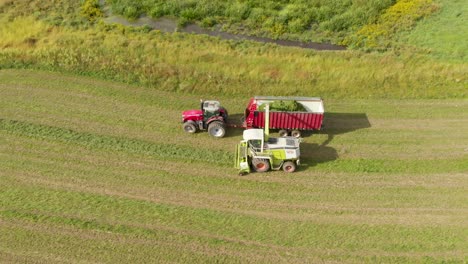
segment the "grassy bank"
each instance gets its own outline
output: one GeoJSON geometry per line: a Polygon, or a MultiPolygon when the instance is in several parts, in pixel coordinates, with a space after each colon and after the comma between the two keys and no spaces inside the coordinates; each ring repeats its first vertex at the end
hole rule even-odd
{"type": "Polygon", "coordinates": [[[440,7],[439,11],[429,19],[422,19],[412,31],[403,33],[399,35],[400,45],[411,45],[414,50],[419,50],[428,56],[433,57],[439,60],[467,63],[468,59],[468,53],[466,49],[468,36],[468,31],[466,28],[466,21],[468,18],[468,6],[462,1],[454,1],[440,0],[436,2],[440,7]]]}
{"type": "Polygon", "coordinates": [[[293,48],[281,48],[277,46],[245,42],[224,41],[214,38],[183,34],[167,34],[154,31],[148,32],[143,28],[132,29],[121,26],[104,25],[86,30],[72,30],[61,27],[54,27],[33,19],[20,17],[10,22],[3,20],[5,25],[0,32],[0,44],[3,48],[0,52],[0,68],[35,68],[71,72],[153,87],[160,90],[199,94],[203,93],[241,95],[267,94],[276,95],[319,95],[329,98],[466,98],[466,64],[457,64],[440,62],[416,55],[406,55],[398,57],[388,54],[367,54],[355,51],[335,52],[318,52],[293,48]],[[25,28],[17,32],[16,28],[25,28]]]}
{"type": "MultiPolygon", "coordinates": [[[[251,96],[257,94],[286,95],[318,95],[328,98],[466,98],[468,69],[463,60],[452,60],[449,54],[460,54],[459,50],[444,49],[448,58],[427,56],[427,52],[418,48],[405,46],[386,53],[365,53],[357,51],[323,52],[281,47],[270,44],[261,44],[245,41],[223,41],[216,38],[177,33],[168,34],[155,31],[149,32],[148,28],[130,28],[117,25],[107,25],[95,19],[96,12],[85,13],[82,4],[61,0],[50,2],[4,1],[0,7],[2,13],[0,19],[3,26],[0,30],[0,68],[32,68],[66,72],[88,75],[151,87],[159,90],[198,94],[208,93],[251,96]]],[[[405,1],[398,1],[375,22],[363,26],[357,39],[367,42],[378,41],[384,43],[394,43],[401,29],[413,28],[417,19],[434,5],[431,1],[417,1],[416,5],[405,1]],[[389,27],[396,24],[402,27],[389,27]]],[[[456,4],[433,3],[439,7],[443,18],[448,18],[456,8],[456,4]]],[[[440,43],[453,43],[446,40],[440,43]]]]}

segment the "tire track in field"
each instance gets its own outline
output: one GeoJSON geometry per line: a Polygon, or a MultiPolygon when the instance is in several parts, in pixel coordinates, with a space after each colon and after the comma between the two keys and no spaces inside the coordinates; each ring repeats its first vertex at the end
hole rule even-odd
{"type": "MultiPolygon", "coordinates": [[[[180,228],[174,228],[156,224],[146,225],[134,223],[108,222],[97,222],[92,219],[77,218],[73,216],[52,215],[48,215],[37,213],[14,211],[0,212],[0,217],[3,213],[5,220],[0,219],[0,227],[20,229],[30,232],[52,235],[57,235],[70,237],[81,240],[88,240],[106,242],[114,245],[143,246],[147,246],[153,248],[171,248],[189,253],[199,253],[203,252],[203,255],[216,257],[221,251],[223,255],[245,259],[269,260],[275,262],[274,252],[281,251],[291,250],[291,248],[248,240],[243,240],[197,231],[180,228]],[[89,223],[95,223],[95,225],[106,229],[93,228],[89,223]],[[75,223],[71,225],[66,221],[73,219],[75,223]],[[215,243],[221,240],[229,243],[215,243]],[[237,250],[236,247],[243,247],[242,251],[237,250]],[[79,226],[80,222],[83,226],[79,226]]],[[[294,263],[301,263],[298,258],[294,263]]]]}
{"type": "MultiPolygon", "coordinates": [[[[126,233],[119,232],[105,231],[89,228],[82,228],[61,223],[47,221],[48,218],[58,218],[62,216],[53,216],[39,215],[41,220],[37,221],[21,218],[21,213],[17,212],[19,217],[0,219],[0,227],[8,229],[19,229],[29,232],[49,235],[64,236],[85,241],[88,240],[104,242],[115,245],[157,248],[167,246],[178,251],[198,253],[214,257],[222,255],[247,260],[256,263],[260,262],[277,263],[304,263],[305,259],[316,262],[324,261],[320,256],[328,256],[333,255],[340,256],[351,254],[347,250],[339,248],[317,248],[298,246],[275,245],[248,240],[242,240],[190,230],[173,228],[159,225],[142,225],[138,224],[124,225],[116,222],[102,223],[112,228],[128,228],[126,233]],[[219,243],[211,244],[210,240],[216,241],[223,240],[230,244],[219,243]],[[148,232],[146,236],[142,236],[139,230],[144,230],[148,232]],[[194,240],[187,242],[187,238],[194,240]],[[307,255],[313,252],[313,256],[307,255]]],[[[463,258],[464,252],[460,250],[455,250],[439,252],[394,252],[376,249],[372,250],[354,250],[351,255],[355,257],[363,257],[374,256],[415,258],[426,257],[463,258]]],[[[49,254],[50,260],[55,259],[49,254]]],[[[83,223],[89,220],[82,219],[83,223]]],[[[17,255],[11,251],[10,254],[17,255]]]]}
{"type": "Polygon", "coordinates": [[[147,189],[142,187],[132,188],[117,186],[108,186],[97,184],[90,185],[79,182],[67,182],[59,180],[45,179],[39,175],[27,173],[23,174],[16,174],[15,180],[23,184],[35,186],[42,186],[49,189],[60,191],[82,192],[95,195],[109,196],[170,206],[204,210],[209,210],[250,217],[259,217],[263,219],[293,222],[308,222],[334,224],[349,224],[358,225],[367,224],[376,225],[387,224],[407,226],[424,227],[441,225],[452,226],[467,226],[467,222],[463,217],[468,212],[467,208],[420,208],[355,207],[331,203],[301,203],[297,204],[271,201],[260,201],[222,194],[184,193],[183,195],[164,189],[153,188],[147,189]],[[270,210],[276,208],[275,212],[270,210]]]}
{"type": "MultiPolygon", "coordinates": [[[[448,176],[438,175],[399,176],[386,179],[379,176],[377,183],[373,173],[358,181],[352,176],[343,179],[344,175],[327,176],[326,180],[322,179],[325,175],[304,178],[303,174],[287,178],[281,177],[282,173],[274,173],[265,178],[263,174],[245,178],[221,176],[217,171],[203,169],[204,165],[171,161],[155,162],[153,158],[135,156],[129,160],[124,153],[107,154],[103,151],[97,153],[82,147],[78,154],[72,155],[65,144],[60,151],[47,151],[47,158],[39,150],[43,144],[47,144],[49,150],[55,142],[44,142],[30,150],[15,148],[15,152],[21,155],[26,163],[45,164],[54,170],[43,174],[38,170],[31,171],[18,168],[13,172],[15,178],[25,183],[33,183],[47,187],[55,186],[59,189],[90,192],[105,195],[111,195],[171,205],[216,210],[239,214],[291,221],[317,221],[343,223],[349,220],[355,223],[395,223],[407,225],[429,225],[440,224],[459,225],[467,222],[459,219],[467,211],[459,207],[442,208],[440,203],[436,206],[415,207],[410,204],[403,207],[380,207],[367,203],[354,206],[339,203],[343,198],[337,197],[333,201],[317,203],[305,198],[305,194],[317,191],[315,187],[337,189],[352,187],[373,188],[416,187],[433,188],[439,187],[437,182],[444,181],[443,187],[451,189],[465,184],[465,177],[460,174],[448,176]],[[276,192],[278,197],[291,197],[293,202],[286,202],[270,198],[267,192],[276,192]],[[107,169],[101,170],[109,166],[116,170],[106,174],[107,169]],[[82,169],[86,170],[84,175],[75,178],[71,175],[81,175],[82,169]],[[101,174],[105,177],[95,177],[95,173],[101,174]],[[421,216],[414,221],[414,214],[421,216]],[[240,183],[244,188],[238,189],[240,183]],[[115,158],[115,155],[126,158],[115,158]],[[374,217],[367,217],[370,213],[374,217]],[[92,171],[96,172],[90,177],[92,171]],[[296,186],[302,186],[298,190],[296,186]]],[[[443,194],[440,199],[445,199],[443,194]]]]}
{"type": "MultiPolygon", "coordinates": [[[[424,207],[416,207],[409,203],[402,207],[380,207],[368,202],[355,207],[344,202],[342,197],[335,197],[333,201],[317,203],[304,196],[311,192],[317,192],[317,187],[324,188],[342,189],[346,188],[373,189],[404,187],[415,188],[421,187],[434,189],[440,187],[456,191],[459,186],[465,185],[466,179],[462,174],[443,176],[445,175],[400,175],[389,178],[381,177],[375,178],[377,174],[370,174],[357,181],[354,176],[319,174],[307,176],[303,173],[286,178],[280,173],[273,173],[266,175],[254,175],[245,178],[233,177],[226,177],[198,163],[193,164],[174,161],[158,161],[148,156],[134,156],[130,158],[124,153],[115,153],[103,151],[96,152],[82,147],[73,147],[74,154],[67,145],[62,145],[60,150],[48,151],[56,142],[39,141],[33,149],[15,148],[10,150],[20,155],[27,164],[44,164],[53,169],[44,174],[37,170],[32,171],[17,167],[12,173],[17,180],[47,186],[59,186],[78,191],[89,191],[105,195],[113,195],[177,206],[217,210],[259,217],[295,221],[317,221],[342,223],[349,220],[355,223],[395,223],[407,225],[432,225],[436,223],[454,225],[467,222],[460,220],[460,215],[467,212],[459,207],[443,208],[441,202],[432,207],[426,202],[424,207]],[[269,196],[269,192],[277,193],[276,197],[284,197],[278,200],[269,196]],[[414,214],[422,216],[416,220],[412,219],[414,214]],[[290,197],[292,202],[284,202],[285,197],[290,197]],[[116,169],[107,174],[109,166],[116,169]],[[103,192],[103,190],[114,192],[111,194],[103,192]],[[104,177],[95,177],[97,173],[104,177]],[[368,214],[375,216],[369,219],[368,214]]],[[[422,194],[433,201],[438,198],[428,196],[429,192],[422,194]]],[[[362,197],[351,195],[361,201],[366,201],[362,197]]],[[[440,199],[446,199],[445,195],[440,195],[440,199]]]]}

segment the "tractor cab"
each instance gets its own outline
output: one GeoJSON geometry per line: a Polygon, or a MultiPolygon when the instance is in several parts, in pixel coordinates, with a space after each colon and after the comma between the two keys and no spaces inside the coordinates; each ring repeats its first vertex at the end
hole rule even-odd
{"type": "Polygon", "coordinates": [[[220,109],[221,107],[219,102],[217,101],[202,101],[201,104],[201,109],[205,120],[206,120],[213,116],[217,116],[220,115],[220,109]]]}

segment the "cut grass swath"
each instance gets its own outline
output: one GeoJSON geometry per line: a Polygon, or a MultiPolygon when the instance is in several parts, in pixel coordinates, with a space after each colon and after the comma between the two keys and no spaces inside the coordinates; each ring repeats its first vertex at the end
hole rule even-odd
{"type": "Polygon", "coordinates": [[[18,121],[0,119],[0,130],[4,130],[16,135],[21,135],[25,136],[50,140],[55,140],[77,144],[89,147],[118,151],[124,151],[132,153],[156,156],[167,159],[190,161],[207,162],[222,165],[230,164],[233,158],[231,153],[215,150],[208,150],[186,146],[163,144],[156,144],[140,140],[118,137],[94,134],[82,132],[78,132],[68,129],[48,126],[18,121]]]}

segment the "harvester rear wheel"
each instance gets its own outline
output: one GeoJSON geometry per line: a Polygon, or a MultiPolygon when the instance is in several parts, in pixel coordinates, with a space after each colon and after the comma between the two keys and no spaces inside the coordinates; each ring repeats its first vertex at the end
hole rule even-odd
{"type": "Polygon", "coordinates": [[[225,127],[223,123],[218,121],[213,121],[215,122],[210,123],[208,127],[208,131],[211,136],[218,138],[224,137],[226,130],[225,132],[225,127]]]}
{"type": "Polygon", "coordinates": [[[268,160],[266,159],[262,159],[254,158],[252,161],[253,169],[257,172],[265,172],[269,170],[270,168],[270,164],[268,160]]]}
{"type": "Polygon", "coordinates": [[[287,137],[289,133],[288,132],[287,130],[281,129],[283,130],[279,130],[279,132],[278,132],[280,137],[287,137]]]}
{"type": "Polygon", "coordinates": [[[284,162],[282,167],[284,172],[290,173],[294,172],[296,169],[296,164],[294,162],[290,161],[285,161],[287,162],[284,162]]]}
{"type": "Polygon", "coordinates": [[[197,127],[195,123],[196,122],[190,121],[188,121],[183,124],[183,128],[185,132],[192,134],[197,132],[197,127]]]}

